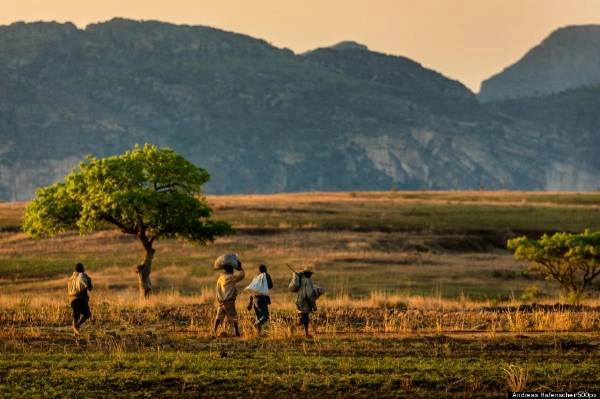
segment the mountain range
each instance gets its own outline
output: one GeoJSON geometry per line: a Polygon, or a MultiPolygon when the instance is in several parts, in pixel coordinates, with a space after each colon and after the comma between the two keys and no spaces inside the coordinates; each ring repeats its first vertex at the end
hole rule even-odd
{"type": "Polygon", "coordinates": [[[600,163],[595,155],[599,147],[600,123],[596,112],[600,37],[596,26],[561,28],[514,65],[485,82],[478,96],[462,84],[407,58],[370,51],[366,46],[350,41],[300,54],[272,46],[263,40],[207,27],[115,19],[80,29],[69,23],[17,23],[0,28],[0,200],[22,200],[31,198],[36,188],[60,179],[87,154],[102,156],[120,153],[138,143],[150,142],[173,148],[212,174],[206,193],[242,193],[321,190],[454,189],[553,189],[590,190],[600,188],[600,163]]]}

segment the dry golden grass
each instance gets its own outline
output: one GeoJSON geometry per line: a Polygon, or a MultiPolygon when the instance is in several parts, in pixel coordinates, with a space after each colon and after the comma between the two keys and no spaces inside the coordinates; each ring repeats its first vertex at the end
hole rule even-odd
{"type": "Polygon", "coordinates": [[[509,389],[513,392],[520,392],[525,391],[528,378],[528,373],[526,369],[516,365],[512,364],[502,369],[506,376],[507,385],[509,389]]]}
{"type": "MultiPolygon", "coordinates": [[[[510,303],[492,307],[490,303],[474,302],[463,298],[450,299],[415,296],[388,295],[374,292],[370,297],[356,300],[347,297],[325,298],[319,299],[319,311],[313,315],[314,327],[319,334],[371,334],[375,336],[381,334],[490,334],[513,333],[518,334],[548,332],[592,332],[600,329],[600,301],[587,301],[584,307],[552,307],[550,303],[527,307],[515,307],[510,303]]],[[[150,330],[191,334],[208,337],[215,312],[214,291],[206,289],[198,295],[186,296],[176,293],[160,293],[147,300],[139,300],[136,290],[106,291],[92,294],[90,303],[93,315],[93,324],[88,328],[96,334],[105,335],[116,329],[134,334],[150,330]]],[[[67,298],[63,296],[18,296],[0,295],[0,323],[4,338],[25,338],[35,336],[42,329],[56,329],[68,331],[70,320],[70,311],[67,298]]],[[[264,337],[275,339],[286,338],[298,333],[295,327],[296,321],[293,294],[288,294],[286,300],[280,297],[271,308],[272,317],[264,337]]],[[[244,337],[251,338],[255,336],[252,312],[245,311],[246,295],[241,294],[237,305],[244,337]]]]}
{"type": "Polygon", "coordinates": [[[401,191],[373,192],[314,192],[267,194],[214,196],[206,196],[210,204],[218,209],[224,207],[238,207],[242,204],[256,206],[264,206],[277,207],[332,203],[342,204],[346,202],[350,203],[371,202],[383,202],[401,204],[464,204],[497,205],[530,206],[534,204],[538,206],[568,206],[596,208],[600,206],[600,194],[595,192],[562,192],[494,191],[467,191],[455,190],[441,191],[401,191]]]}

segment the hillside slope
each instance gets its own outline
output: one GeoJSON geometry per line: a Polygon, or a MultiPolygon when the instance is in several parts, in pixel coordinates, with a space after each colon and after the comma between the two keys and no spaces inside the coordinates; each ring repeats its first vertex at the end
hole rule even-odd
{"type": "MultiPolygon", "coordinates": [[[[563,151],[577,155],[577,159],[569,167],[596,171],[600,171],[600,159],[597,155],[600,151],[600,115],[598,111],[600,107],[600,85],[564,91],[551,95],[500,101],[489,104],[490,108],[513,119],[532,124],[543,128],[545,134],[556,136],[557,142],[563,143],[563,151]]],[[[586,181],[593,181],[594,177],[588,177],[586,181]]]]}
{"type": "Polygon", "coordinates": [[[514,64],[483,82],[479,96],[482,101],[494,101],[498,100],[542,95],[554,93],[569,89],[600,83],[600,25],[584,25],[582,26],[570,26],[556,30],[540,44],[529,51],[524,57],[514,64]]]}
{"type": "MultiPolygon", "coordinates": [[[[362,190],[398,188],[543,188],[553,186],[553,165],[576,161],[576,156],[551,134],[543,134],[537,125],[490,112],[461,84],[408,59],[372,52],[359,45],[342,45],[298,55],[254,38],[216,29],[117,19],[79,29],[71,24],[43,23],[17,23],[0,29],[0,199],[30,199],[36,187],[57,180],[88,153],[100,156],[118,153],[138,143],[150,142],[171,147],[210,171],[213,178],[206,190],[211,193],[233,193],[323,190],[362,190]]],[[[593,172],[577,167],[582,187],[597,187],[593,172]]],[[[566,180],[560,188],[575,188],[566,180]]]]}

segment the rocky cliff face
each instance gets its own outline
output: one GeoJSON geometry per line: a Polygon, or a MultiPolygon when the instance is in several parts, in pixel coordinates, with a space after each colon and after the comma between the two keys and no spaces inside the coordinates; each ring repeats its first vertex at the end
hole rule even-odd
{"type": "Polygon", "coordinates": [[[600,86],[591,86],[577,89],[573,89],[550,95],[527,98],[522,98],[488,103],[488,107],[496,113],[504,115],[525,124],[540,129],[542,135],[552,140],[552,146],[541,153],[542,157],[551,152],[561,154],[564,158],[549,163],[546,172],[546,181],[545,188],[554,190],[568,187],[572,189],[600,189],[600,158],[598,154],[600,150],[600,115],[598,111],[600,107],[600,86]]]}
{"type": "Polygon", "coordinates": [[[600,83],[600,25],[587,25],[566,27],[555,31],[539,45],[530,50],[521,60],[483,82],[479,96],[482,101],[493,101],[523,97],[529,97],[555,93],[569,89],[600,83]]]}
{"type": "MultiPolygon", "coordinates": [[[[81,30],[70,24],[42,23],[9,25],[0,28],[0,199],[30,199],[35,188],[59,179],[86,154],[101,156],[119,153],[137,143],[149,142],[171,147],[212,173],[206,192],[217,193],[322,190],[361,190],[399,188],[544,188],[552,181],[552,187],[573,188],[567,176],[576,156],[560,134],[547,134],[542,124],[512,116],[500,108],[483,106],[465,86],[406,58],[375,53],[356,43],[347,43],[298,55],[260,40],[215,29],[117,19],[81,30]],[[555,173],[548,173],[548,165],[558,165],[555,173]]],[[[597,170],[586,164],[575,169],[581,171],[576,187],[596,188],[597,170]]]]}

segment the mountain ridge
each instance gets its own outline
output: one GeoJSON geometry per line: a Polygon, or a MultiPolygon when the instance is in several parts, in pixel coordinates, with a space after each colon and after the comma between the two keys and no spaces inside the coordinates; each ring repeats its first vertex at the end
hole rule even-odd
{"type": "Polygon", "coordinates": [[[600,25],[573,25],[560,28],[554,31],[539,44],[531,49],[517,61],[500,72],[483,81],[478,95],[479,99],[485,102],[522,97],[532,97],[560,92],[566,90],[600,83],[600,25]]]}
{"type": "Polygon", "coordinates": [[[207,27],[115,19],[80,29],[71,24],[22,24],[9,29],[0,26],[0,83],[5,94],[0,100],[0,198],[16,200],[31,198],[36,187],[58,180],[87,153],[103,156],[119,153],[135,144],[148,142],[171,147],[212,173],[213,178],[206,188],[208,193],[355,190],[481,188],[597,188],[596,169],[585,163],[580,163],[559,134],[544,134],[544,124],[519,118],[480,103],[472,92],[460,83],[407,58],[379,53],[351,46],[343,51],[324,47],[301,54],[272,46],[264,40],[207,27]],[[565,178],[555,178],[566,170],[578,184],[572,187],[565,178]]]}

